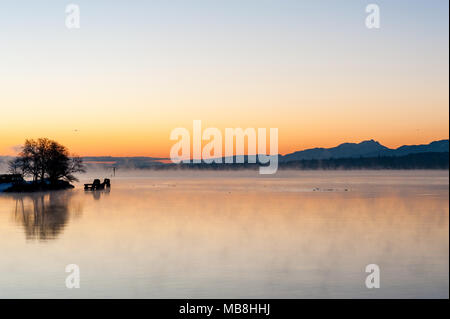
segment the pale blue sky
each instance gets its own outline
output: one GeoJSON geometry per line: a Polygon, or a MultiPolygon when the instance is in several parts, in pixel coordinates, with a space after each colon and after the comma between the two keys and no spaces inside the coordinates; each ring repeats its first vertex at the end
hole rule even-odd
{"type": "MultiPolygon", "coordinates": [[[[8,152],[6,144],[15,145],[25,138],[11,129],[23,132],[23,126],[28,126],[30,135],[46,134],[73,144],[83,154],[83,145],[91,142],[88,136],[76,140],[63,130],[67,127],[88,129],[99,122],[127,131],[140,129],[132,134],[146,137],[160,135],[162,140],[151,146],[159,149],[154,155],[165,155],[168,132],[174,127],[191,125],[193,119],[199,119],[218,127],[280,127],[280,151],[315,146],[334,146],[339,141],[356,141],[368,138],[378,139],[389,146],[415,142],[419,143],[448,136],[448,105],[448,0],[344,1],[294,1],[290,0],[260,1],[194,1],[119,1],[3,0],[0,4],[0,88],[0,104],[2,115],[11,119],[11,128],[2,130],[5,142],[0,147],[0,153],[8,152]],[[81,11],[81,30],[68,30],[65,26],[65,6],[70,3],[79,4],[81,11]],[[379,4],[381,12],[381,28],[376,30],[365,28],[365,6],[370,3],[379,4]],[[54,117],[67,119],[65,124],[54,121],[54,117]],[[334,131],[331,139],[324,133],[325,129],[334,131]]],[[[116,138],[114,134],[102,133],[102,138],[116,138]]],[[[92,139],[92,151],[98,141],[92,139]]],[[[126,150],[125,139],[120,150],[126,150]]],[[[139,153],[134,149],[126,152],[139,153]]]]}

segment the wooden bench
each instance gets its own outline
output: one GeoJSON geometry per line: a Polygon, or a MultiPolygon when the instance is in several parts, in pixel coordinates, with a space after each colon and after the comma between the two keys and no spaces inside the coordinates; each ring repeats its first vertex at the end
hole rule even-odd
{"type": "Polygon", "coordinates": [[[110,180],[108,179],[104,179],[104,181],[102,184],[99,179],[95,179],[92,184],[84,184],[84,190],[102,190],[106,188],[110,188],[111,186],[110,180]]]}

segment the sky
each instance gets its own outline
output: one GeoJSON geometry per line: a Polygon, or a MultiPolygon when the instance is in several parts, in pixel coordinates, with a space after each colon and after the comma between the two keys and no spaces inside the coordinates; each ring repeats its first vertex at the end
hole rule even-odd
{"type": "Polygon", "coordinates": [[[280,154],[312,147],[332,147],[344,142],[358,142],[373,138],[389,148],[408,144],[421,144],[449,137],[449,59],[448,0],[349,1],[233,0],[202,1],[198,0],[118,1],[5,0],[0,2],[0,155],[13,155],[26,138],[48,137],[57,140],[78,155],[144,156],[167,157],[174,142],[169,139],[172,130],[180,126],[192,130],[193,120],[201,120],[203,127],[232,128],[278,128],[280,154]],[[380,29],[367,29],[365,6],[374,2],[380,7],[380,29]],[[67,29],[65,8],[71,2],[80,7],[80,29],[67,29]]]}

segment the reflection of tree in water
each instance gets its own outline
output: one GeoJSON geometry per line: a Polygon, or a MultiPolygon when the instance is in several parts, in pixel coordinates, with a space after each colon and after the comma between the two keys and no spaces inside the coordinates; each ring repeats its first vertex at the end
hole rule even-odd
{"type": "Polygon", "coordinates": [[[51,192],[45,193],[21,195],[13,195],[16,200],[15,207],[15,220],[24,226],[27,241],[28,240],[44,240],[55,239],[61,232],[69,220],[69,213],[72,212],[79,215],[82,206],[71,203],[71,197],[74,195],[70,192],[51,192]]]}

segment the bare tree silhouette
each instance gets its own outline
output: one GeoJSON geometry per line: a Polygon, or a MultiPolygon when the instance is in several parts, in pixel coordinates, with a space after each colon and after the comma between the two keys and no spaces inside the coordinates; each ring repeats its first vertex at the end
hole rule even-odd
{"type": "Polygon", "coordinates": [[[13,160],[9,163],[9,171],[14,174],[20,174],[25,177],[26,176],[31,177],[35,183],[39,182],[43,183],[46,179],[51,184],[55,184],[62,180],[67,182],[78,181],[74,174],[78,172],[85,172],[85,168],[80,157],[76,156],[70,156],[66,147],[55,141],[45,138],[40,138],[36,140],[27,139],[24,144],[20,152],[18,157],[13,160]]]}

